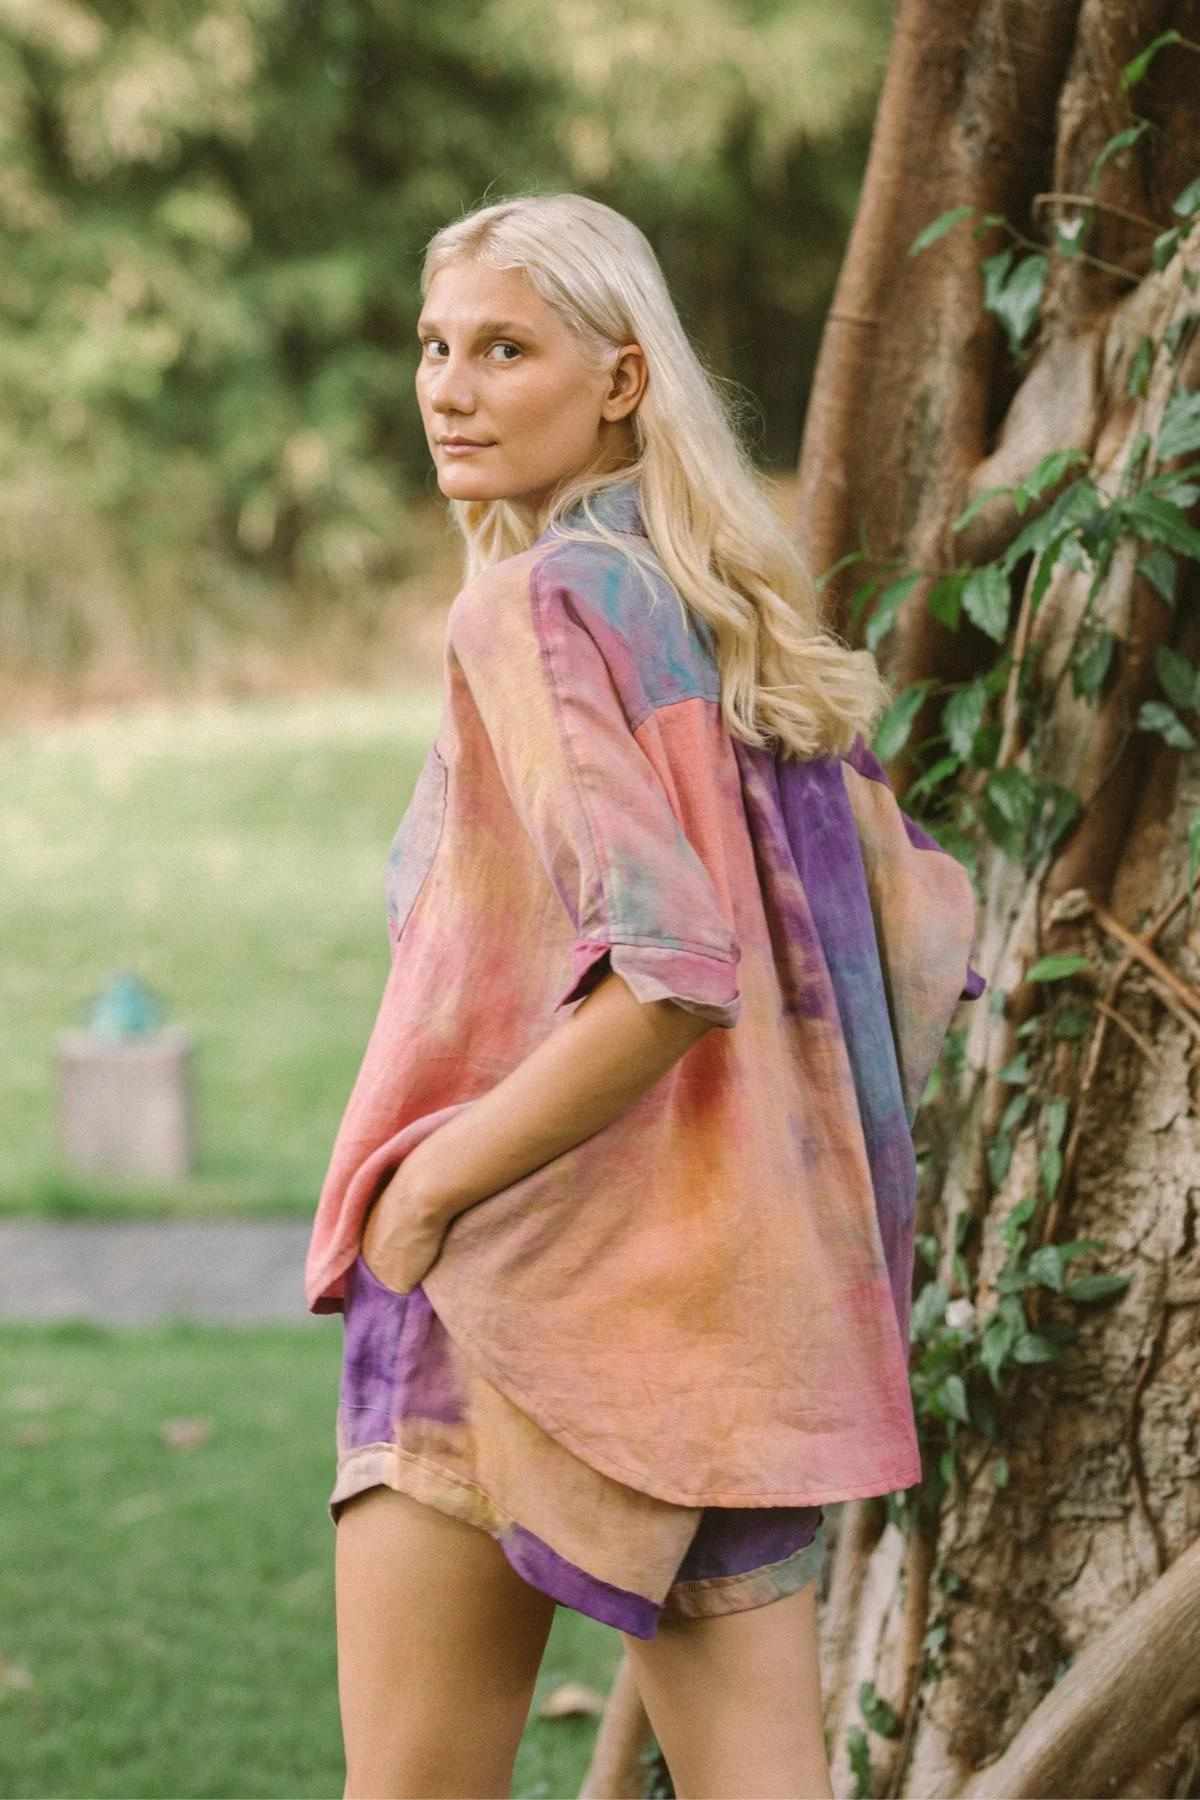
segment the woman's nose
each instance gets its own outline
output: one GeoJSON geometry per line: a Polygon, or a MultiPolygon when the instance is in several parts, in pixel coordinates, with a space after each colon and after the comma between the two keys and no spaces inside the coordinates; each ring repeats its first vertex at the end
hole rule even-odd
{"type": "Polygon", "coordinates": [[[448,359],[433,371],[429,385],[430,405],[435,412],[467,412],[473,410],[474,398],[470,382],[462,365],[448,359]]]}

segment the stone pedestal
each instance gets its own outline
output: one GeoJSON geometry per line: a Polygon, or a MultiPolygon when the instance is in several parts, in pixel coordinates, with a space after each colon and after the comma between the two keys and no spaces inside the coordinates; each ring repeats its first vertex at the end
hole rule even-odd
{"type": "Polygon", "coordinates": [[[141,1037],[109,1038],[83,1030],[62,1031],[57,1038],[58,1140],[65,1161],[76,1170],[99,1175],[147,1180],[175,1180],[191,1173],[194,1157],[194,1118],[191,1038],[182,1027],[168,1026],[141,1037]]]}

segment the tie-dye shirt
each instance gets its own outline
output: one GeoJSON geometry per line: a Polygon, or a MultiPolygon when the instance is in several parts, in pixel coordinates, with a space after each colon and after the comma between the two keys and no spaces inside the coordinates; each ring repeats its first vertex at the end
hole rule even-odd
{"type": "MultiPolygon", "coordinates": [[[[580,1459],[640,1491],[687,1506],[810,1505],[904,1489],[922,1478],[907,1372],[916,1170],[911,1124],[956,1005],[986,985],[969,963],[977,910],[968,871],[900,810],[880,764],[859,738],[852,752],[801,762],[750,749],[724,725],[712,635],[653,562],[654,600],[623,550],[559,538],[549,529],[531,549],[495,564],[461,589],[447,618],[442,719],[388,856],[389,976],[320,1192],[304,1277],[311,1312],[339,1311],[369,1206],[408,1151],[515,1067],[611,967],[643,1002],[668,998],[716,1023],[640,1099],[594,1136],[457,1215],[421,1285],[447,1329],[491,1381],[580,1459]]],[[[648,551],[635,481],[626,479],[592,502],[598,517],[648,551]]]]}

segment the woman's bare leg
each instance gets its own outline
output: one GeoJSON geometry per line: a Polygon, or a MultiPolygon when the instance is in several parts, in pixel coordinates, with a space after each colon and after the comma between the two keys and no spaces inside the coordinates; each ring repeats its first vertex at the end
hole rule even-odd
{"type": "Polygon", "coordinates": [[[509,1800],[512,1774],[556,1604],[517,1575],[490,1534],[382,1485],[349,1499],[338,1513],[335,1568],[338,1681],[347,1775],[344,1800],[509,1800]]]}
{"type": "Polygon", "coordinates": [[[644,1640],[622,1633],[648,1715],[680,1800],[735,1800],[752,1795],[757,1800],[833,1800],[822,1725],[815,1581],[796,1593],[754,1609],[707,1618],[661,1621],[655,1639],[644,1640]]]}

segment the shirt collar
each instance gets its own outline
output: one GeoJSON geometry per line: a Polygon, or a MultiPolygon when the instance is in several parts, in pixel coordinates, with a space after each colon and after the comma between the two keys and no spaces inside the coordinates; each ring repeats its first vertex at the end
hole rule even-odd
{"type": "MultiPolygon", "coordinates": [[[[588,497],[592,512],[607,528],[620,532],[647,535],[639,501],[640,485],[636,477],[628,477],[588,497]]],[[[561,523],[572,528],[587,527],[582,501],[576,501],[562,516],[561,523]]]]}

